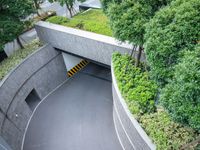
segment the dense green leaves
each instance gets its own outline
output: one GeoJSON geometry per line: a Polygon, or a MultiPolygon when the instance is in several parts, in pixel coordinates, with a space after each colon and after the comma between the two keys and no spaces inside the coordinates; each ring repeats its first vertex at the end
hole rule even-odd
{"type": "Polygon", "coordinates": [[[134,43],[138,45],[143,45],[143,37],[145,29],[144,23],[145,24],[148,20],[148,9],[147,9],[142,5],[138,2],[132,1],[123,1],[120,5],[116,4],[112,4],[109,9],[108,11],[108,15],[110,20],[111,27],[116,38],[122,41],[129,41],[130,43],[134,43]]]}
{"type": "Polygon", "coordinates": [[[4,45],[5,44],[15,39],[23,30],[25,25],[25,21],[23,21],[24,18],[32,12],[33,12],[33,4],[31,0],[15,0],[17,1],[11,0],[0,0],[0,50],[2,50],[4,45]]]}
{"type": "Polygon", "coordinates": [[[161,102],[168,111],[174,120],[190,126],[196,129],[200,130],[200,45],[198,45],[196,49],[193,51],[186,51],[183,58],[178,65],[175,66],[175,74],[173,78],[166,87],[162,90],[161,95],[161,102]]]}
{"type": "MultiPolygon", "coordinates": [[[[158,112],[150,114],[146,114],[142,116],[141,116],[140,120],[139,120],[142,126],[150,137],[154,140],[153,141],[156,145],[156,149],[159,150],[179,150],[181,147],[182,146],[190,142],[196,138],[199,135],[195,133],[195,131],[190,128],[184,127],[183,125],[176,123],[171,120],[169,115],[165,112],[161,110],[158,111],[158,112]]],[[[193,149],[192,146],[191,149],[193,149]]]]}
{"type": "Polygon", "coordinates": [[[162,6],[164,6],[168,4],[168,0],[159,0],[161,1],[153,0],[129,0],[125,1],[122,1],[119,5],[118,3],[114,3],[110,4],[107,11],[107,15],[109,16],[111,28],[113,31],[114,37],[115,37],[121,41],[127,41],[133,44],[134,45],[139,46],[138,54],[135,65],[138,66],[143,48],[144,40],[145,28],[146,28],[145,24],[149,22],[150,18],[154,16],[155,12],[159,10],[162,6]]]}
{"type": "Polygon", "coordinates": [[[200,0],[175,0],[171,5],[164,8],[159,11],[147,25],[146,34],[146,39],[145,50],[148,62],[150,66],[153,77],[157,80],[160,85],[163,85],[168,82],[168,80],[172,78],[173,74],[173,66],[178,63],[178,59],[183,54],[179,53],[186,48],[194,49],[193,48],[197,43],[200,39],[200,0]]]}
{"type": "Polygon", "coordinates": [[[102,7],[103,11],[106,13],[107,13],[107,9],[108,9],[110,4],[114,3],[119,4],[123,1],[121,0],[100,0],[102,7]]]}
{"type": "Polygon", "coordinates": [[[143,46],[144,42],[145,25],[149,20],[155,13],[158,9],[159,10],[161,6],[167,5],[168,1],[166,0],[156,1],[158,0],[129,0],[127,1],[123,1],[119,4],[115,3],[111,4],[109,8],[108,9],[108,15],[110,19],[111,27],[116,38],[122,41],[128,41],[131,43],[137,44],[138,45],[143,46]]]}
{"type": "Polygon", "coordinates": [[[155,99],[156,95],[157,89],[156,83],[149,79],[149,77],[148,72],[146,72],[139,68],[134,66],[134,61],[130,56],[126,55],[122,55],[118,53],[114,53],[113,56],[113,61],[114,71],[118,84],[120,90],[121,90],[122,94],[126,100],[129,107],[132,113],[136,115],[140,115],[146,113],[154,112],[155,110],[155,99]]]}

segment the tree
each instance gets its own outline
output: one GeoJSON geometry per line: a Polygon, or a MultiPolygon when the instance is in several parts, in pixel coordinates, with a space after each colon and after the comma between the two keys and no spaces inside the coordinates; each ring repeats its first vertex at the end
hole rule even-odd
{"type": "Polygon", "coordinates": [[[66,7],[70,14],[70,17],[74,16],[73,15],[73,13],[75,13],[74,5],[76,1],[83,2],[86,0],[49,0],[49,2],[52,2],[50,3],[57,1],[59,2],[61,6],[67,5],[66,6],[66,7]]]}
{"type": "Polygon", "coordinates": [[[123,2],[119,4],[115,3],[110,4],[108,9],[107,11],[108,16],[110,19],[111,28],[112,28],[114,36],[118,39],[122,41],[128,41],[134,45],[137,45],[139,48],[137,57],[135,65],[138,66],[140,61],[141,56],[143,49],[144,41],[144,37],[146,25],[150,19],[154,16],[155,12],[161,8],[163,6],[168,4],[167,0],[156,1],[158,0],[147,0],[149,1],[143,0],[129,0],[127,1],[123,1],[123,2]]]}
{"type": "Polygon", "coordinates": [[[33,7],[32,1],[28,0],[18,0],[14,2],[11,0],[0,0],[0,49],[2,50],[5,44],[15,39],[16,37],[19,44],[23,49],[23,46],[20,41],[18,36],[21,34],[24,29],[25,21],[21,20],[24,18],[32,12],[33,12],[33,7]]]}
{"type": "Polygon", "coordinates": [[[107,13],[107,9],[108,9],[110,4],[115,3],[119,4],[123,1],[121,0],[100,0],[102,7],[103,11],[106,13],[107,13]]]}
{"type": "Polygon", "coordinates": [[[162,89],[161,94],[161,98],[160,100],[163,105],[168,111],[171,117],[176,121],[192,127],[195,129],[200,130],[200,76],[200,44],[193,50],[187,50],[184,54],[184,56],[179,63],[175,66],[173,79],[162,89]]]}
{"type": "Polygon", "coordinates": [[[197,44],[200,39],[200,0],[177,0],[173,2],[172,1],[171,5],[164,8],[159,11],[150,21],[147,26],[146,31],[145,40],[146,38],[145,48],[145,52],[147,59],[148,63],[150,66],[152,75],[159,85],[164,87],[173,76],[174,72],[174,66],[178,63],[180,58],[182,55],[182,51],[186,48],[191,50],[195,49],[193,47],[197,44]]]}

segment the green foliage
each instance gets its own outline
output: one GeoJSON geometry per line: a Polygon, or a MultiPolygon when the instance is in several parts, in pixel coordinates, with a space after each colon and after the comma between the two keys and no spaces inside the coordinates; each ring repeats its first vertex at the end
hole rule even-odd
{"type": "Polygon", "coordinates": [[[2,50],[5,43],[9,42],[15,39],[23,30],[25,25],[25,21],[22,21],[22,18],[26,17],[28,15],[32,12],[33,12],[33,4],[31,0],[19,0],[15,1],[9,0],[0,0],[0,50],[2,50]]]}
{"type": "Polygon", "coordinates": [[[145,25],[160,7],[167,4],[167,0],[159,0],[161,1],[153,0],[149,1],[143,0],[130,0],[126,1],[121,1],[123,2],[119,4],[115,3],[111,4],[108,9],[108,14],[110,21],[111,27],[116,38],[122,41],[128,41],[137,45],[143,46],[144,42],[145,25]]]}
{"type": "Polygon", "coordinates": [[[29,55],[34,52],[34,51],[38,49],[39,46],[41,46],[39,41],[33,41],[33,42],[25,46],[25,48],[23,49],[18,50],[14,52],[15,53],[11,55],[11,56],[4,60],[0,63],[0,80],[2,80],[11,70],[23,60],[29,55]]]}
{"type": "Polygon", "coordinates": [[[146,113],[154,112],[155,110],[155,100],[157,89],[157,87],[155,83],[151,80],[149,78],[148,72],[143,71],[141,68],[136,67],[133,65],[134,61],[130,56],[126,55],[122,55],[118,53],[114,53],[112,58],[113,62],[114,70],[117,81],[118,82],[118,86],[123,96],[126,100],[131,112],[136,115],[140,115],[146,113]]]}
{"type": "Polygon", "coordinates": [[[61,16],[55,16],[48,18],[46,21],[57,24],[64,25],[70,21],[68,18],[61,16]]]}
{"type": "Polygon", "coordinates": [[[146,114],[142,116],[141,115],[140,121],[142,126],[150,137],[151,137],[154,143],[156,144],[157,150],[179,150],[181,146],[182,146],[190,142],[196,138],[198,136],[196,132],[190,128],[185,127],[179,124],[172,121],[167,113],[161,110],[155,113],[150,114],[146,114]]]}
{"type": "Polygon", "coordinates": [[[66,26],[75,28],[80,29],[97,33],[109,36],[112,36],[112,32],[109,26],[107,17],[103,14],[102,10],[94,9],[87,11],[83,13],[81,13],[75,16],[69,20],[64,17],[60,17],[56,16],[52,18],[52,17],[46,20],[52,23],[54,23],[66,26]]]}
{"type": "Polygon", "coordinates": [[[200,0],[177,0],[173,2],[172,1],[171,5],[164,8],[159,11],[150,21],[147,26],[145,38],[146,39],[145,48],[145,52],[147,57],[148,63],[151,68],[152,76],[157,80],[160,85],[164,85],[171,79],[173,75],[174,67],[178,62],[178,58],[182,56],[180,52],[186,48],[192,49],[197,43],[200,39],[200,0]]]}
{"type": "Polygon", "coordinates": [[[110,4],[115,3],[119,4],[123,1],[121,0],[100,0],[102,7],[103,11],[106,13],[107,13],[107,9],[108,9],[110,4]]]}
{"type": "Polygon", "coordinates": [[[194,51],[186,51],[184,56],[180,63],[175,66],[175,70],[173,79],[172,80],[169,84],[165,86],[161,93],[161,98],[160,100],[163,105],[168,111],[174,120],[190,126],[195,129],[200,130],[200,45],[198,45],[194,51]]]}

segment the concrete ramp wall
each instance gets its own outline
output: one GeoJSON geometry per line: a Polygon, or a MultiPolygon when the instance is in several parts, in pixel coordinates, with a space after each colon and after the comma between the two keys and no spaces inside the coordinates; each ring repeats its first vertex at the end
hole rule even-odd
{"type": "Polygon", "coordinates": [[[35,27],[37,32],[40,39],[41,40],[46,43],[50,43],[54,48],[57,48],[69,53],[75,54],[88,59],[110,66],[111,64],[111,58],[112,54],[114,51],[118,51],[121,53],[131,53],[132,45],[125,43],[121,43],[115,40],[114,38],[94,33],[76,29],[50,23],[41,21],[37,23],[35,27]]]}
{"type": "MultiPolygon", "coordinates": [[[[40,100],[44,98],[50,92],[59,85],[67,79],[67,73],[61,52],[56,51],[54,48],[49,45],[45,45],[34,53],[28,57],[22,62],[14,69],[0,82],[0,135],[7,143],[14,150],[20,150],[24,133],[28,122],[31,115],[32,115],[32,111],[26,100],[28,96],[34,90],[40,100]]],[[[2,142],[0,139],[0,145],[2,142]]]]}

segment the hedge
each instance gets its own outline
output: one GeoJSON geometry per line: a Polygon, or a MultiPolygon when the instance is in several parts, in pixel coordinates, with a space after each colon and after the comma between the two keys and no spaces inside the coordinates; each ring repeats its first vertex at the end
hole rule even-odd
{"type": "Polygon", "coordinates": [[[118,84],[119,88],[121,91],[123,96],[124,96],[131,111],[134,115],[140,115],[146,113],[154,112],[155,110],[155,100],[157,89],[157,87],[154,81],[150,80],[149,77],[148,72],[144,71],[144,70],[134,66],[134,60],[130,57],[127,55],[122,55],[118,53],[114,53],[112,59],[113,61],[114,71],[118,84]]]}
{"type": "Polygon", "coordinates": [[[174,120],[179,122],[183,124],[191,126],[191,127],[200,131],[200,45],[199,45],[192,51],[186,51],[183,58],[181,60],[179,64],[175,66],[175,74],[173,78],[170,82],[161,92],[161,98],[160,100],[163,105],[168,111],[174,120]]]}
{"type": "Polygon", "coordinates": [[[150,66],[152,75],[159,85],[164,86],[172,77],[173,79],[174,66],[179,62],[179,58],[182,57],[182,51],[186,48],[193,50],[193,47],[197,44],[200,39],[200,8],[200,0],[175,0],[168,6],[161,9],[156,14],[146,26],[146,30],[145,39],[146,39],[145,46],[145,51],[147,58],[148,63],[150,66]]]}

